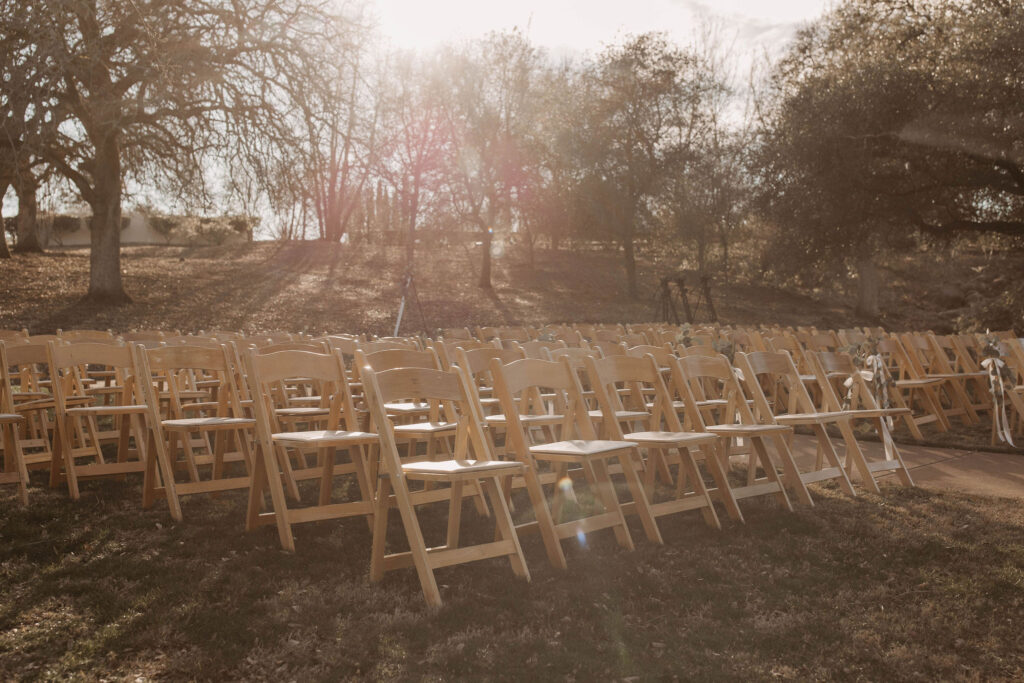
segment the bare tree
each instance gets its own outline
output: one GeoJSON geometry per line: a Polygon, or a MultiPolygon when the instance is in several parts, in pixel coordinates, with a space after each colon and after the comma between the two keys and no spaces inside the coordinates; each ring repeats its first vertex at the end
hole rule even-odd
{"type": "Polygon", "coordinates": [[[60,75],[48,81],[39,102],[49,108],[63,124],[55,135],[42,141],[37,151],[50,166],[70,180],[92,210],[89,298],[114,302],[127,300],[121,276],[120,241],[123,188],[126,175],[160,181],[170,186],[194,188],[203,184],[206,163],[227,144],[260,132],[270,137],[287,134],[282,104],[288,101],[288,85],[302,78],[303,51],[317,51],[327,19],[323,0],[225,0],[168,2],[158,0],[39,0],[30,4],[16,0],[0,0],[0,38],[60,75]]]}

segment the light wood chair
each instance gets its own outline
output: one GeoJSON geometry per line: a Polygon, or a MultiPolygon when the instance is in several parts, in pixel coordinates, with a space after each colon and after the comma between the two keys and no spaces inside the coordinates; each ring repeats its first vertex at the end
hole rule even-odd
{"type": "Polygon", "coordinates": [[[370,579],[379,582],[387,570],[415,566],[427,605],[440,606],[442,602],[434,571],[443,567],[493,558],[507,557],[516,576],[529,581],[529,573],[499,480],[524,472],[523,463],[493,460],[481,431],[481,418],[473,405],[463,378],[458,372],[419,368],[403,368],[379,372],[364,367],[363,376],[367,401],[373,420],[381,432],[381,477],[374,508],[370,579]],[[459,417],[454,458],[442,461],[402,462],[396,445],[394,425],[387,413],[386,405],[411,396],[427,401],[451,403],[459,417]],[[446,490],[449,507],[445,544],[434,547],[427,547],[416,506],[428,501],[409,488],[409,481],[450,485],[446,490]],[[462,547],[460,531],[464,495],[470,486],[484,493],[495,523],[495,541],[462,547]],[[392,508],[398,509],[409,551],[388,553],[386,539],[389,515],[392,508]]]}
{"type": "Polygon", "coordinates": [[[138,391],[148,409],[146,416],[150,438],[147,449],[150,455],[147,465],[151,471],[161,462],[162,486],[158,486],[153,471],[145,479],[147,486],[143,492],[143,506],[149,508],[160,494],[173,502],[171,516],[179,522],[182,517],[180,500],[183,496],[249,488],[252,463],[250,448],[251,434],[255,427],[255,419],[244,417],[235,380],[233,359],[227,346],[216,349],[193,346],[167,346],[150,349],[134,344],[138,391]],[[180,385],[181,376],[201,373],[217,382],[212,392],[217,400],[190,403],[181,396],[184,390],[180,385]],[[174,475],[176,468],[187,471],[188,482],[176,482],[174,475]],[[243,471],[232,475],[228,472],[233,462],[241,462],[243,471]],[[162,393],[166,394],[167,413],[160,411],[162,393]],[[201,442],[201,452],[197,452],[195,439],[201,442]],[[181,447],[181,460],[177,459],[179,443],[181,447]],[[210,473],[204,478],[201,473],[208,468],[210,473]]]}
{"type": "Polygon", "coordinates": [[[83,342],[65,345],[51,340],[48,344],[48,360],[55,411],[55,444],[50,473],[50,486],[57,486],[62,478],[66,480],[70,496],[75,500],[80,499],[79,480],[83,478],[121,476],[130,473],[143,473],[148,477],[146,445],[148,438],[144,420],[148,407],[138,398],[134,385],[135,364],[131,349],[125,344],[83,342]],[[115,374],[116,393],[98,395],[84,383],[85,367],[99,366],[115,374]],[[100,425],[101,420],[113,421],[117,435],[116,461],[111,463],[103,452],[100,425]],[[72,397],[88,397],[95,400],[100,396],[111,399],[100,404],[86,405],[76,404],[72,397]],[[135,447],[131,449],[131,439],[134,439],[135,447]]]}
{"type": "Polygon", "coordinates": [[[608,426],[607,435],[610,439],[633,442],[649,453],[644,465],[645,489],[653,518],[691,510],[699,510],[708,526],[718,529],[722,528],[698,464],[698,457],[705,462],[718,488],[728,490],[727,478],[714,452],[719,437],[709,433],[683,431],[658,365],[650,354],[643,357],[616,356],[604,359],[587,358],[586,365],[597,400],[605,417],[603,424],[608,426]],[[650,387],[653,392],[653,412],[662,417],[668,430],[663,430],[661,422],[652,416],[648,421],[649,429],[625,433],[615,415],[623,406],[617,386],[634,386],[640,391],[639,385],[650,387]],[[673,493],[668,500],[658,500],[656,486],[657,472],[663,473],[667,485],[672,486],[673,493]],[[674,480],[669,470],[675,464],[678,470],[674,480]],[[687,490],[687,482],[692,486],[692,491],[687,490]]]}
{"type": "Polygon", "coordinates": [[[945,398],[943,410],[947,418],[960,416],[963,425],[968,426],[979,423],[980,419],[968,394],[965,385],[965,376],[951,371],[946,355],[924,334],[905,333],[899,336],[909,362],[908,371],[912,377],[942,380],[937,389],[940,399],[945,398]]]}
{"type": "MultiPolygon", "coordinates": [[[[388,413],[397,424],[394,430],[397,438],[405,442],[407,446],[407,458],[418,459],[418,444],[423,441],[426,445],[425,459],[431,460],[436,457],[439,445],[450,455],[452,451],[450,440],[456,435],[456,422],[449,416],[445,415],[440,401],[418,401],[410,396],[401,400],[391,401],[385,407],[388,413]]],[[[377,372],[401,368],[443,369],[440,359],[435,350],[389,349],[368,353],[359,348],[356,352],[354,368],[360,382],[367,367],[377,372]]]]}
{"type": "MultiPolygon", "coordinates": [[[[904,486],[914,486],[912,478],[891,435],[888,420],[901,419],[913,426],[910,410],[906,408],[886,408],[879,406],[863,373],[856,368],[851,357],[846,353],[824,352],[808,353],[808,359],[813,365],[819,382],[822,399],[821,410],[827,412],[844,412],[852,416],[853,421],[866,420],[875,430],[883,444],[884,458],[879,461],[866,460],[868,470],[873,474],[894,472],[904,486]],[[845,404],[841,402],[837,390],[837,384],[843,387],[847,398],[845,404]]],[[[853,461],[847,459],[847,475],[852,477],[853,461]]]]}
{"type": "Polygon", "coordinates": [[[894,383],[893,400],[897,407],[906,407],[913,411],[913,421],[919,427],[933,422],[939,431],[948,431],[951,426],[940,395],[941,387],[947,381],[940,378],[929,378],[916,366],[897,337],[878,339],[877,350],[885,361],[894,383]]]}
{"type": "Polygon", "coordinates": [[[844,411],[824,412],[817,410],[790,355],[785,352],[756,352],[749,354],[736,354],[736,366],[744,375],[743,381],[748,394],[754,401],[755,417],[764,424],[782,424],[786,426],[805,426],[811,429],[816,439],[818,455],[813,469],[787,473],[787,479],[803,503],[813,504],[805,484],[831,480],[836,481],[842,491],[852,496],[856,494],[826,428],[832,424],[840,430],[846,450],[846,457],[851,470],[855,467],[862,477],[864,487],[875,494],[880,492],[852,429],[852,415],[844,411]],[[783,391],[775,392],[776,400],[770,404],[763,388],[764,384],[781,386],[783,391]],[[802,485],[796,485],[797,478],[802,485]]]}
{"type": "Polygon", "coordinates": [[[340,352],[322,354],[300,351],[285,351],[264,355],[249,352],[242,355],[253,403],[257,440],[246,520],[247,531],[266,524],[276,525],[282,548],[295,551],[293,528],[296,524],[355,516],[371,516],[373,512],[373,493],[375,489],[377,434],[360,431],[347,382],[344,363],[340,352]],[[284,431],[274,413],[271,394],[274,385],[297,377],[312,378],[320,383],[323,401],[329,412],[326,430],[284,431]],[[331,502],[336,477],[355,475],[360,499],[341,502],[331,502]],[[296,479],[319,479],[319,491],[316,504],[302,507],[288,507],[288,497],[300,503],[301,498],[296,479]],[[288,451],[293,448],[302,458],[311,453],[317,457],[317,466],[292,474],[288,451]],[[270,497],[272,511],[261,512],[266,494],[270,497]],[[348,452],[348,462],[337,462],[338,451],[348,452]]]}
{"type": "Polygon", "coordinates": [[[526,484],[537,519],[537,526],[541,532],[550,561],[555,567],[565,568],[565,557],[559,541],[568,538],[584,539],[586,534],[606,528],[611,528],[620,546],[632,550],[634,544],[624,517],[623,508],[610,477],[608,465],[612,460],[620,466],[633,499],[631,508],[638,516],[649,540],[661,544],[661,535],[653,516],[641,481],[632,462],[638,453],[636,444],[626,440],[598,440],[581,395],[580,378],[564,357],[560,362],[526,359],[504,365],[497,359],[492,360],[491,372],[495,382],[495,390],[506,418],[510,453],[527,466],[526,484]],[[522,406],[515,398],[531,390],[542,391],[546,389],[558,393],[565,408],[560,441],[531,445],[520,413],[522,406]],[[577,482],[568,474],[571,465],[578,470],[603,507],[603,512],[586,515],[574,520],[560,521],[571,490],[577,482]],[[550,500],[550,516],[537,512],[547,509],[548,500],[544,496],[538,476],[538,462],[548,463],[556,473],[556,481],[550,500]],[[548,520],[556,521],[553,527],[548,527],[548,520]]]}
{"type": "Polygon", "coordinates": [[[728,470],[730,458],[728,447],[732,440],[741,439],[750,445],[740,457],[746,456],[746,485],[719,487],[718,496],[733,519],[743,522],[744,518],[736,501],[754,497],[773,496],[784,510],[793,511],[781,477],[766,447],[771,443],[783,465],[783,473],[797,470],[787,440],[792,433],[792,427],[774,424],[758,424],[754,418],[746,397],[737,379],[735,371],[726,357],[719,354],[715,356],[694,355],[675,359],[670,365],[674,384],[678,387],[685,406],[686,424],[690,431],[708,432],[721,438],[716,451],[723,470],[728,470]],[[719,414],[724,418],[720,423],[707,424],[693,389],[701,391],[708,383],[714,383],[721,388],[717,393],[727,405],[719,414]],[[757,477],[758,465],[765,475],[757,477]]]}
{"type": "Polygon", "coordinates": [[[25,420],[24,416],[16,412],[13,399],[13,390],[7,370],[8,364],[4,342],[0,340],[0,443],[3,447],[3,470],[0,474],[0,484],[14,484],[18,486],[19,498],[23,505],[28,505],[28,491],[29,477],[23,452],[20,443],[20,430],[25,420]]]}

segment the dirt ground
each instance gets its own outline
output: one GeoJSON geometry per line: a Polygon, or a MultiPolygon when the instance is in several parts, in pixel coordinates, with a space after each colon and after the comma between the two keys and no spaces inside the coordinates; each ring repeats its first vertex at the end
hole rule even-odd
{"type": "MultiPolygon", "coordinates": [[[[150,328],[182,330],[221,329],[391,333],[399,303],[404,251],[400,248],[312,243],[255,243],[250,245],[194,248],[164,247],[129,247],[124,250],[123,267],[131,304],[100,308],[81,302],[88,283],[88,250],[55,251],[0,262],[0,328],[28,328],[33,333],[47,333],[59,328],[110,328],[120,331],[150,328]]],[[[634,300],[628,296],[621,261],[615,252],[537,250],[533,269],[520,254],[505,254],[495,260],[492,291],[481,290],[476,284],[480,254],[466,247],[423,249],[417,255],[416,280],[418,298],[411,300],[403,332],[434,332],[437,328],[491,324],[540,324],[552,322],[638,322],[658,319],[655,291],[665,266],[641,262],[638,273],[642,296],[634,300]]],[[[879,322],[856,317],[847,296],[831,292],[800,293],[759,284],[756,274],[715,281],[712,294],[720,321],[728,323],[810,324],[834,327],[878,322],[892,329],[927,328],[938,330],[969,325],[972,303],[1000,300],[999,273],[1020,272],[1024,257],[997,260],[979,251],[936,263],[934,255],[912,254],[894,261],[884,272],[889,285],[882,303],[888,312],[879,322]]],[[[706,320],[706,306],[698,315],[706,320]]]]}

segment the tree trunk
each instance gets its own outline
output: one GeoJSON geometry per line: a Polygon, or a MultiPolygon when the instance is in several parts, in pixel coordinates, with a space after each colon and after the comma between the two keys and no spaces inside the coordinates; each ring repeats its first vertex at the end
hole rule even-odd
{"type": "Polygon", "coordinates": [[[119,145],[116,139],[109,139],[97,151],[95,162],[94,189],[91,205],[93,213],[89,223],[91,234],[90,267],[90,285],[87,298],[97,303],[122,303],[131,301],[124,289],[122,280],[120,246],[121,222],[121,165],[119,145]]]}
{"type": "MultiPolygon", "coordinates": [[[[0,215],[0,259],[11,259],[11,253],[6,241],[6,228],[2,215],[0,215]]],[[[5,177],[0,180],[0,204],[2,201],[10,184],[10,183],[5,177]]]]}
{"type": "Polygon", "coordinates": [[[858,314],[874,319],[878,317],[880,312],[879,307],[880,276],[872,254],[862,254],[857,259],[856,266],[858,277],[858,298],[856,308],[858,314]]]}
{"type": "Polygon", "coordinates": [[[638,296],[635,253],[634,241],[631,233],[627,233],[623,240],[623,246],[624,264],[626,273],[629,296],[635,300],[638,296]]]}
{"type": "Polygon", "coordinates": [[[491,276],[491,252],[493,236],[493,232],[489,227],[483,230],[483,238],[482,243],[483,247],[481,272],[480,274],[479,287],[485,289],[492,289],[491,276]]]}
{"type": "Polygon", "coordinates": [[[15,251],[19,253],[42,252],[45,246],[40,238],[37,216],[38,211],[37,200],[37,184],[33,178],[29,178],[23,175],[23,181],[16,183],[19,206],[17,218],[17,240],[15,251]]]}

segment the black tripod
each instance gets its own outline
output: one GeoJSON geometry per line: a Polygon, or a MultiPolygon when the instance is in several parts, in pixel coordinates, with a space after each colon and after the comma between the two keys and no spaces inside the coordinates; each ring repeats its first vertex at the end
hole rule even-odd
{"type": "Polygon", "coordinates": [[[398,336],[405,312],[407,300],[411,292],[420,314],[423,331],[427,330],[426,322],[421,303],[418,294],[418,289],[415,284],[414,276],[411,269],[406,271],[402,286],[402,293],[395,326],[393,336],[398,336]]]}

